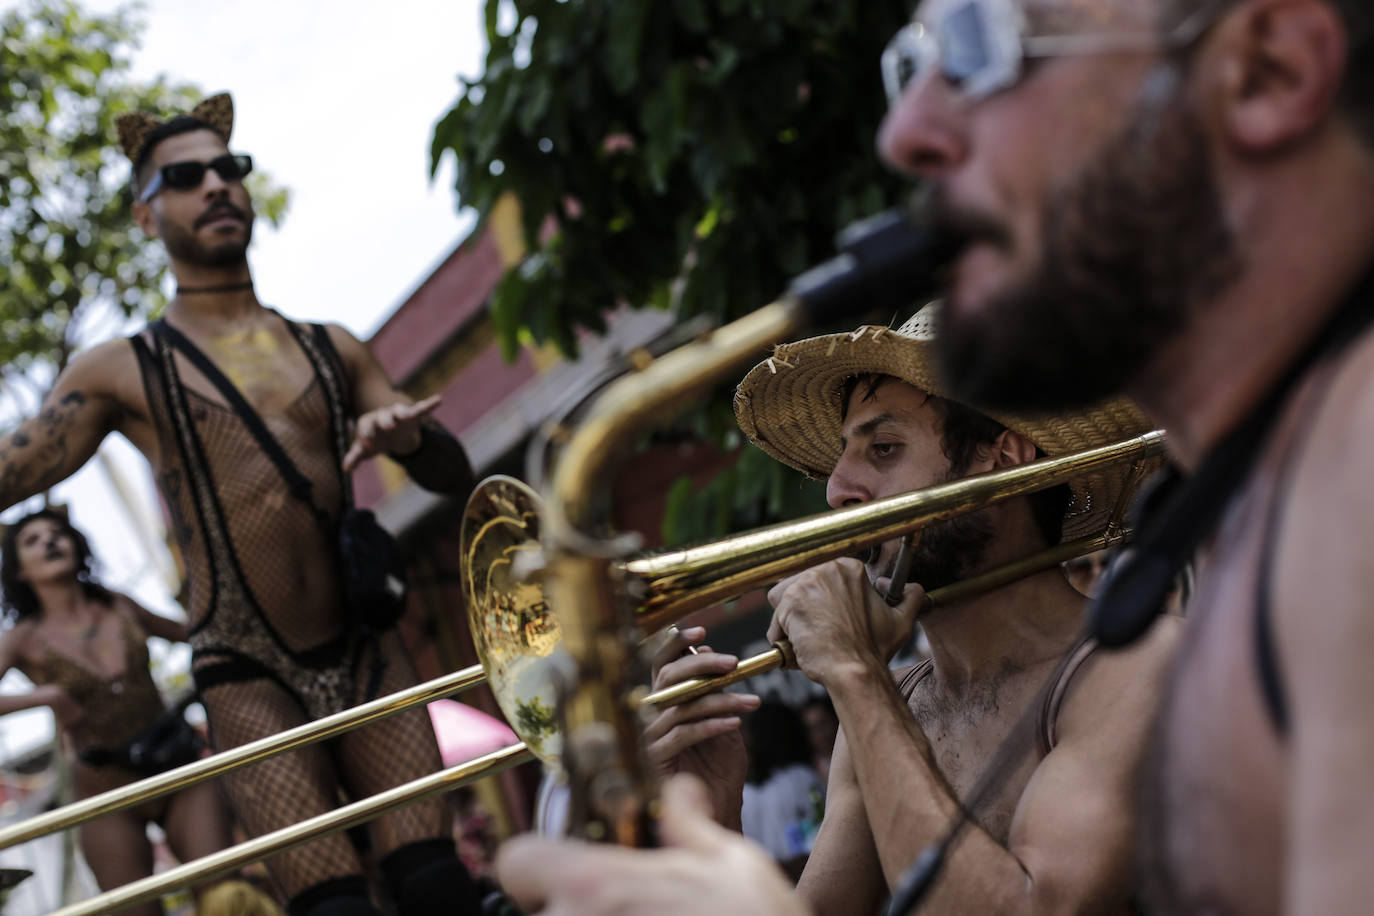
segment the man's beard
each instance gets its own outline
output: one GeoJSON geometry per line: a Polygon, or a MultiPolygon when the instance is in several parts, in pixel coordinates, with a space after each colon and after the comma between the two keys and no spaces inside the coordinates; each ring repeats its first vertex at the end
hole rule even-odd
{"type": "MultiPolygon", "coordinates": [[[[927,592],[962,581],[982,569],[987,548],[995,536],[992,524],[984,512],[973,512],[926,527],[918,535],[918,541],[912,560],[908,581],[918,584],[927,592]]],[[[894,570],[896,559],[895,554],[877,575],[890,577],[894,570]]]]}
{"type": "MultiPolygon", "coordinates": [[[[1205,135],[1195,116],[1174,91],[1163,102],[1139,102],[1124,132],[1108,142],[1078,180],[1053,197],[1045,214],[1041,261],[1028,281],[993,298],[970,315],[944,308],[939,337],[940,368],[958,399],[1003,410],[1063,409],[1092,404],[1121,391],[1140,375],[1160,347],[1183,329],[1196,306],[1220,293],[1236,276],[1241,263],[1233,235],[1225,221],[1205,135]]],[[[945,211],[946,224],[967,236],[1007,245],[1005,232],[975,215],[945,211]]]]}
{"type": "Polygon", "coordinates": [[[196,220],[190,230],[169,221],[159,222],[159,234],[169,255],[178,261],[203,267],[225,267],[241,265],[245,260],[247,247],[251,241],[254,214],[226,202],[220,202],[206,209],[196,220]],[[226,210],[238,215],[243,221],[245,231],[242,239],[231,239],[216,243],[204,244],[196,237],[195,232],[218,213],[226,210]]]}

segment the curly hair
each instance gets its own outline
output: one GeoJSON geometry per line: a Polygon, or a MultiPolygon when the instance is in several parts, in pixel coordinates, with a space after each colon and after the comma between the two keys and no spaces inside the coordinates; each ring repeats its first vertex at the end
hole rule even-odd
{"type": "Polygon", "coordinates": [[[42,607],[37,595],[31,587],[19,579],[18,541],[22,530],[33,522],[44,519],[57,523],[73,540],[77,566],[76,577],[88,599],[110,604],[112,600],[111,593],[97,582],[94,575],[94,559],[86,537],[72,525],[65,514],[50,508],[44,508],[22,518],[5,528],[0,543],[0,612],[9,624],[40,615],[42,607]]]}

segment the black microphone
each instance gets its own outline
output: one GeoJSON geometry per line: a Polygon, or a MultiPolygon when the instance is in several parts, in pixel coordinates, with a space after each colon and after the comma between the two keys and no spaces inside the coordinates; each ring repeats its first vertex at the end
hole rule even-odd
{"type": "Polygon", "coordinates": [[[859,306],[866,311],[887,311],[905,309],[937,294],[944,282],[944,269],[957,253],[962,244],[957,235],[942,229],[924,215],[926,208],[918,204],[912,207],[894,208],[847,226],[837,240],[842,253],[794,278],[787,291],[805,307],[811,325],[828,325],[851,314],[859,306]]]}

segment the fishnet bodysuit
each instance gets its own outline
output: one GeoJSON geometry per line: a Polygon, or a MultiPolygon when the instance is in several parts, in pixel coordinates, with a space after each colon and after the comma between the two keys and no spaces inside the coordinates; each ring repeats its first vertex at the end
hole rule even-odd
{"type": "MultiPolygon", "coordinates": [[[[152,418],[159,433],[158,481],[186,564],[194,673],[206,707],[215,749],[231,748],[363,702],[378,659],[384,664],[375,690],[382,695],[416,683],[416,675],[395,631],[368,640],[347,626],[341,611],[335,549],[310,506],[289,494],[279,472],[234,411],[182,384],[183,361],[160,335],[147,331],[133,338],[152,418]]],[[[426,711],[419,709],[393,716],[329,742],[285,753],[224,777],[237,816],[251,835],[260,835],[335,808],[344,795],[366,796],[438,770],[440,759],[426,711]]],[[[296,335],[316,369],[316,378],[281,415],[262,418],[302,474],[312,481],[314,503],[337,520],[348,498],[339,469],[339,427],[351,413],[342,365],[321,329],[296,335]]],[[[362,866],[348,837],[336,834],[272,858],[267,864],[289,898],[325,880],[361,873],[362,866]]],[[[413,841],[451,836],[443,802],[429,800],[389,814],[373,822],[373,846],[380,855],[413,841]]]]}

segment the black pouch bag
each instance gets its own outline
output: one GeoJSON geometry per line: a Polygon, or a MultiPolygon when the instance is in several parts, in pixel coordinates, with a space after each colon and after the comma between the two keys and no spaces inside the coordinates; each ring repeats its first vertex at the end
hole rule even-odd
{"type": "Polygon", "coordinates": [[[93,766],[115,765],[147,778],[198,760],[205,745],[203,739],[184,718],[184,710],[195,697],[190,697],[164,713],[147,728],[121,747],[88,749],[79,755],[82,761],[93,766]]]}
{"type": "Polygon", "coordinates": [[[407,583],[407,570],[403,555],[394,537],[379,524],[373,512],[366,509],[351,508],[344,513],[339,526],[339,549],[344,603],[350,615],[371,630],[385,630],[395,625],[404,612],[407,583]]]}

